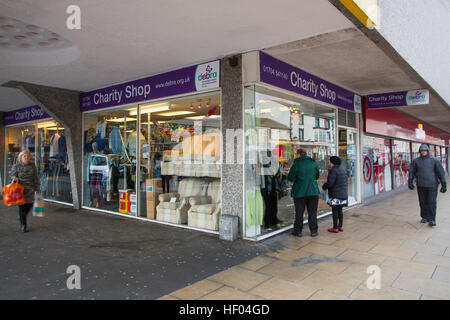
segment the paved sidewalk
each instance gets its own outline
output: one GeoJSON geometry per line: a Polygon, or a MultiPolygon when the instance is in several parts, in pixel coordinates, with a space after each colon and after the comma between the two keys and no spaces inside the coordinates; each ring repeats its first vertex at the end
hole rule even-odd
{"type": "Polygon", "coordinates": [[[350,209],[344,213],[344,232],[337,234],[327,232],[331,222],[331,217],[319,221],[319,237],[310,238],[308,227],[304,229],[302,238],[298,238],[286,233],[278,236],[266,245],[279,247],[243,263],[232,267],[191,285],[161,297],[160,299],[334,299],[400,299],[404,300],[431,299],[450,299],[450,193],[438,195],[437,226],[432,228],[420,222],[417,193],[408,190],[386,198],[370,205],[350,209]],[[378,265],[381,271],[381,289],[368,290],[366,281],[369,276],[366,269],[371,265],[378,265]]]}
{"type": "Polygon", "coordinates": [[[29,216],[29,232],[24,234],[20,232],[17,208],[0,205],[0,299],[154,299],[233,266],[244,262],[268,250],[264,245],[243,241],[230,242],[219,240],[218,236],[169,226],[83,210],[78,211],[68,207],[61,207],[46,203],[46,217],[42,218],[29,216]],[[66,283],[70,275],[65,272],[70,265],[78,265],[81,270],[81,290],[68,290],[66,283]]]}

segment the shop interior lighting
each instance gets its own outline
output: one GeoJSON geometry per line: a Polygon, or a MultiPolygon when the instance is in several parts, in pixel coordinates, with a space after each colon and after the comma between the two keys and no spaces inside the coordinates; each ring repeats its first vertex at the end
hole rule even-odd
{"type": "Polygon", "coordinates": [[[267,113],[271,113],[272,109],[271,111],[271,108],[265,108],[267,109],[262,109],[260,110],[260,114],[267,113]]]}
{"type": "Polygon", "coordinates": [[[171,112],[160,113],[157,115],[164,116],[174,116],[181,115],[192,114],[196,112],[188,111],[173,111],[171,112]]]}
{"type": "MultiPolygon", "coordinates": [[[[170,110],[170,105],[167,103],[158,103],[156,104],[151,104],[141,105],[141,114],[144,113],[153,113],[170,110]]],[[[130,112],[129,116],[133,116],[137,115],[137,111],[136,109],[132,109],[130,112]]]]}
{"type": "Polygon", "coordinates": [[[56,126],[56,123],[54,122],[45,122],[38,124],[38,128],[45,128],[52,127],[56,126]]]}
{"type": "Polygon", "coordinates": [[[110,119],[106,121],[113,122],[125,122],[126,119],[126,122],[134,122],[138,120],[136,118],[132,118],[126,117],[127,118],[124,118],[110,119]]]}
{"type": "Polygon", "coordinates": [[[186,117],[186,119],[196,120],[200,120],[205,118],[208,119],[213,119],[220,118],[220,116],[218,115],[212,115],[208,117],[204,116],[198,116],[186,117]]]}

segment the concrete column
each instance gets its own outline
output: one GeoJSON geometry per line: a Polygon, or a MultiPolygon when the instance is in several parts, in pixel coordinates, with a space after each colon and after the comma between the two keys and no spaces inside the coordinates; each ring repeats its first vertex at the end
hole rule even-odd
{"type": "Polygon", "coordinates": [[[82,186],[82,116],[79,106],[79,98],[80,92],[64,89],[39,85],[30,83],[11,81],[2,85],[5,87],[16,88],[20,90],[63,126],[65,130],[67,149],[70,168],[70,177],[72,190],[73,204],[75,209],[80,209],[82,204],[81,190],[82,186]]]}
{"type": "Polygon", "coordinates": [[[225,58],[221,60],[221,73],[222,103],[221,109],[222,127],[222,135],[223,139],[222,148],[223,159],[222,170],[222,196],[221,200],[222,206],[222,215],[239,216],[239,232],[242,236],[242,230],[241,226],[244,212],[243,207],[243,158],[244,154],[243,123],[243,103],[242,80],[242,56],[238,55],[231,58],[225,58]],[[234,143],[230,140],[234,139],[234,143]]]}

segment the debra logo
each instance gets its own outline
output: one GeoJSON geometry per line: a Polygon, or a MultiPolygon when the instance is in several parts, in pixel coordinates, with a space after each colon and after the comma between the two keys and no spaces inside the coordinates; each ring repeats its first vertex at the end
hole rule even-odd
{"type": "Polygon", "coordinates": [[[428,90],[413,90],[407,92],[406,101],[407,105],[417,105],[428,104],[429,102],[429,94],[428,90]]]}
{"type": "Polygon", "coordinates": [[[213,69],[209,64],[206,69],[206,73],[204,74],[200,74],[198,77],[198,79],[199,81],[204,80],[213,79],[217,78],[217,72],[213,72],[213,69]]]}
{"type": "Polygon", "coordinates": [[[219,86],[219,77],[220,63],[218,60],[213,62],[205,64],[199,65],[197,67],[195,77],[196,81],[195,85],[196,85],[196,91],[220,87],[219,86]]]}

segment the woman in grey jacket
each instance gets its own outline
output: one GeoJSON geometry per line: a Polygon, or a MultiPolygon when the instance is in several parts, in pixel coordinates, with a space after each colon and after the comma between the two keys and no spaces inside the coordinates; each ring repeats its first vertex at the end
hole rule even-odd
{"type": "Polygon", "coordinates": [[[12,181],[20,183],[24,188],[24,193],[25,203],[20,205],[19,206],[19,219],[21,227],[22,232],[27,232],[27,216],[30,210],[33,206],[35,192],[40,193],[40,188],[39,181],[35,164],[31,162],[31,155],[28,149],[26,149],[19,154],[17,163],[12,167],[9,173],[12,178],[12,181]]]}

